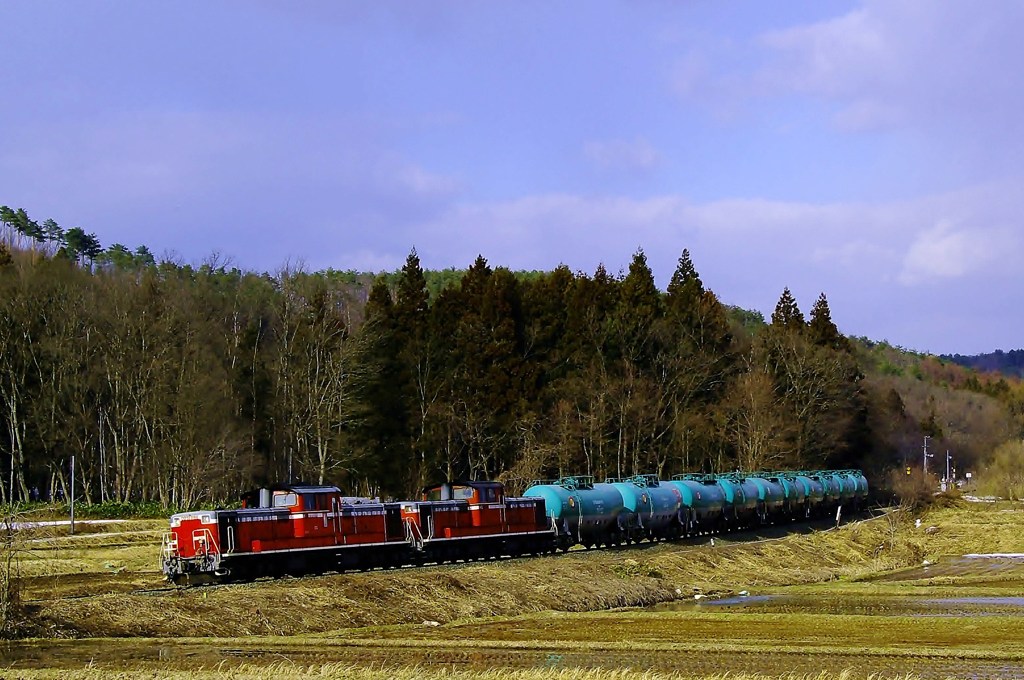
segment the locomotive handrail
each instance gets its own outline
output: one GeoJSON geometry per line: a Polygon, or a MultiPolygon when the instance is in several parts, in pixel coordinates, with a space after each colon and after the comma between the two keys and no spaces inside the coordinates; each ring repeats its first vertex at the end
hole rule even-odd
{"type": "Polygon", "coordinates": [[[164,557],[169,559],[178,555],[178,542],[173,533],[169,532],[163,532],[161,551],[164,557]]]}
{"type": "Polygon", "coordinates": [[[193,545],[199,553],[198,545],[203,545],[203,554],[212,555],[219,554],[219,547],[214,540],[212,532],[207,528],[195,529],[192,533],[193,545]]]}
{"type": "Polygon", "coordinates": [[[407,518],[404,521],[406,529],[406,540],[417,550],[422,552],[423,548],[424,540],[418,524],[411,519],[407,518]]]}

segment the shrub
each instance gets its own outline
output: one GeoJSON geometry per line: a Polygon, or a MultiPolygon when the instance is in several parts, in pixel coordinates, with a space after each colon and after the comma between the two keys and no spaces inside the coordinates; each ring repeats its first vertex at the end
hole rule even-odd
{"type": "Polygon", "coordinates": [[[0,637],[7,638],[13,636],[21,615],[21,605],[19,573],[21,548],[18,530],[15,525],[21,517],[15,506],[8,506],[0,519],[0,637]]]}
{"type": "Polygon", "coordinates": [[[1010,440],[996,448],[984,469],[979,474],[976,483],[976,489],[980,494],[1004,497],[1010,499],[1024,499],[1024,440],[1010,440]]]}
{"type": "Polygon", "coordinates": [[[930,473],[924,473],[920,468],[911,468],[909,476],[904,470],[898,469],[891,471],[889,478],[889,485],[897,501],[902,505],[907,505],[913,507],[921,507],[931,504],[940,486],[938,478],[930,473]]]}

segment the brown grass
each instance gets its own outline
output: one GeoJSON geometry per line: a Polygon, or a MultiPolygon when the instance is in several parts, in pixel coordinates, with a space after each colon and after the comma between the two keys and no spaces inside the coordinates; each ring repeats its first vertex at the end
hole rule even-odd
{"type": "Polygon", "coordinates": [[[907,513],[897,513],[836,529],[760,542],[733,542],[716,537],[716,545],[661,544],[623,551],[577,551],[553,557],[323,576],[150,593],[135,592],[137,588],[158,586],[156,537],[142,534],[104,535],[93,543],[63,544],[47,557],[39,549],[40,564],[28,568],[38,575],[25,634],[47,636],[178,637],[314,634],[359,627],[462,620],[545,611],[580,612],[642,606],[705,594],[726,594],[746,590],[841,581],[852,584],[884,571],[919,565],[926,556],[1020,550],[1024,512],[972,507],[965,509],[947,509],[928,514],[918,530],[907,513]]]}
{"type": "MultiPolygon", "coordinates": [[[[333,664],[306,666],[281,663],[273,666],[243,666],[226,669],[208,669],[192,671],[115,671],[100,669],[85,669],[74,671],[29,670],[3,676],[30,680],[118,680],[134,678],[145,678],[156,680],[264,680],[269,676],[279,680],[298,680],[308,678],[359,680],[377,680],[382,677],[397,680],[687,680],[699,678],[703,680],[769,680],[780,678],[787,680],[847,680],[853,676],[847,672],[824,672],[816,674],[724,674],[702,675],[631,670],[560,669],[471,671],[441,668],[397,667],[380,667],[370,668],[333,664]]],[[[893,675],[893,680],[913,680],[914,675],[893,675]]]]}

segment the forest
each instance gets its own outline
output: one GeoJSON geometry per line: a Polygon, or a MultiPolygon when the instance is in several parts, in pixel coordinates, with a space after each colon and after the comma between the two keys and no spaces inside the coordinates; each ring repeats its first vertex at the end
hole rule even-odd
{"type": "Polygon", "coordinates": [[[984,371],[992,371],[1007,375],[1019,377],[1024,377],[1024,349],[1016,349],[1005,352],[1000,350],[973,356],[965,356],[958,354],[942,357],[942,358],[970,368],[974,368],[984,371]]]}
{"type": "Polygon", "coordinates": [[[919,462],[922,437],[929,436],[936,451],[949,446],[963,465],[982,464],[994,449],[1024,433],[1021,383],[865,339],[843,337],[833,322],[826,295],[820,294],[806,317],[787,288],[770,318],[723,304],[702,280],[685,248],[666,290],[658,290],[642,249],[633,254],[627,270],[514,272],[478,257],[466,270],[424,271],[414,250],[399,271],[379,275],[289,268],[262,274],[228,267],[213,258],[199,266],[154,257],[147,247],[101,246],[95,234],[32,220],[25,211],[1,207],[0,217],[0,502],[67,496],[72,455],[79,497],[87,502],[154,501],[176,509],[232,500],[254,485],[290,481],[337,484],[348,493],[407,498],[437,479],[493,478],[520,492],[531,480],[583,473],[602,478],[636,474],[856,466],[877,477],[919,462]]]}

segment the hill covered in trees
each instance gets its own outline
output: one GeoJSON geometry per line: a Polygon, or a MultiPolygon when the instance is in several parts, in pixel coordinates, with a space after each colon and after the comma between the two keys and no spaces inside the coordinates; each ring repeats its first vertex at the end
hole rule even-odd
{"type": "Polygon", "coordinates": [[[954,448],[959,460],[979,462],[1000,443],[1021,435],[1022,390],[1018,381],[996,380],[942,360],[839,334],[823,293],[806,316],[785,289],[771,318],[725,306],[702,280],[685,249],[666,291],[658,291],[642,250],[634,253],[627,272],[513,272],[479,258],[465,271],[424,272],[414,251],[400,271],[377,276],[346,271],[251,273],[210,263],[198,267],[154,259],[145,246],[101,248],[95,236],[36,224],[22,211],[0,209],[0,463],[3,467],[2,501],[66,489],[69,457],[76,455],[76,482],[88,500],[156,500],[177,508],[229,499],[255,484],[288,479],[335,483],[352,492],[404,497],[439,478],[500,478],[518,492],[532,479],[569,474],[610,475],[857,465],[876,477],[917,457],[923,435],[954,448]]]}
{"type": "Polygon", "coordinates": [[[965,356],[958,354],[942,357],[945,359],[966,367],[972,368],[982,372],[990,372],[1019,378],[1024,377],[1024,348],[1007,351],[997,350],[991,353],[965,356]]]}

